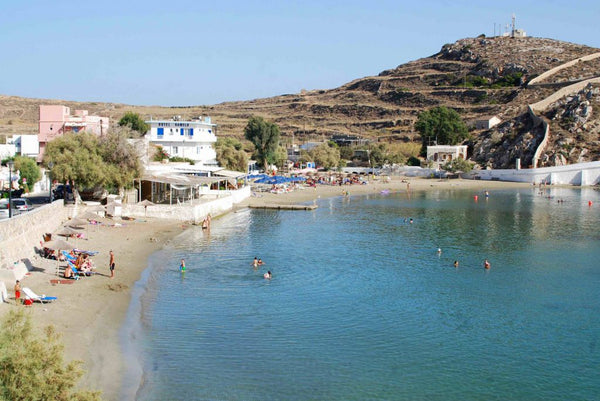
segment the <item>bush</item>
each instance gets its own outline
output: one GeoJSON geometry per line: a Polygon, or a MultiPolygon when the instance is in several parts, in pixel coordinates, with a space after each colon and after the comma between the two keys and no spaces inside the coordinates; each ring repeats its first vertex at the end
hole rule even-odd
{"type": "Polygon", "coordinates": [[[421,162],[417,157],[412,156],[408,159],[407,164],[409,166],[420,166],[421,162]]]}
{"type": "Polygon", "coordinates": [[[0,399],[17,401],[34,400],[81,401],[95,401],[100,399],[100,392],[83,391],[73,392],[74,388],[78,379],[83,375],[83,371],[80,367],[82,361],[74,361],[65,365],[63,358],[64,347],[60,341],[60,337],[51,325],[45,329],[43,335],[36,333],[32,326],[30,315],[26,315],[22,310],[16,312],[11,310],[4,317],[0,323],[0,399]]]}

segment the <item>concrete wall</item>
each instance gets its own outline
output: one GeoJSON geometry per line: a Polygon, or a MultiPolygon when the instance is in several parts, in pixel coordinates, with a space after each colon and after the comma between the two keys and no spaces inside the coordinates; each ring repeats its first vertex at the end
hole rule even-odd
{"type": "Polygon", "coordinates": [[[551,104],[557,101],[562,98],[575,93],[585,88],[589,84],[600,83],[600,77],[597,77],[586,80],[564,87],[553,93],[553,94],[542,100],[529,106],[534,112],[539,112],[544,110],[551,104]]]}
{"type": "Polygon", "coordinates": [[[549,184],[558,185],[567,185],[588,186],[600,184],[600,160],[594,162],[582,163],[563,166],[549,167],[519,170],[515,169],[482,170],[474,172],[480,179],[487,180],[495,180],[517,182],[523,182],[535,184],[539,183],[543,181],[549,184]]]}
{"type": "Polygon", "coordinates": [[[122,215],[126,216],[142,218],[146,217],[171,219],[189,222],[199,224],[209,214],[214,217],[225,213],[231,210],[233,206],[247,198],[251,195],[251,189],[249,186],[235,191],[218,191],[221,195],[217,198],[194,205],[187,204],[177,205],[156,205],[145,207],[140,205],[130,204],[122,204],[122,215]]]}
{"type": "Polygon", "coordinates": [[[50,233],[54,231],[64,222],[70,217],[74,216],[76,212],[76,206],[72,205],[68,206],[64,205],[61,199],[50,204],[38,207],[29,212],[12,217],[14,218],[0,220],[0,267],[9,266],[24,258],[29,258],[35,254],[35,247],[39,247],[45,233],[50,233]]]}
{"type": "Polygon", "coordinates": [[[536,84],[564,69],[572,66],[576,64],[581,61],[588,61],[600,57],[600,53],[595,53],[588,55],[568,62],[560,65],[545,72],[541,74],[537,77],[528,82],[528,86],[531,85],[536,84]]]}

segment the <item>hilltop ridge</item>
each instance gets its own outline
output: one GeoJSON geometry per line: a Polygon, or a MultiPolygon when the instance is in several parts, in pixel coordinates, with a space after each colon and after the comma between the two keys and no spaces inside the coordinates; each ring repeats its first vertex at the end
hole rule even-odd
{"type": "MultiPolygon", "coordinates": [[[[501,125],[485,131],[473,131],[469,154],[481,165],[497,168],[510,167],[519,156],[527,167],[543,135],[530,119],[527,105],[541,101],[564,86],[600,75],[600,59],[582,61],[551,76],[536,85],[528,86],[530,80],[557,66],[600,51],[596,48],[550,39],[537,38],[481,37],[467,38],[443,45],[438,53],[383,71],[376,75],[357,79],[334,89],[308,91],[248,101],[235,101],[207,106],[172,107],[144,106],[91,102],[75,102],[0,96],[0,133],[37,132],[38,104],[64,104],[73,108],[87,109],[96,114],[106,115],[116,122],[125,111],[131,110],[149,118],[169,118],[176,114],[186,118],[209,114],[219,126],[219,136],[241,137],[249,116],[258,115],[279,124],[284,136],[294,136],[300,140],[326,137],[335,133],[356,134],[368,138],[387,141],[418,141],[419,137],[412,127],[419,113],[434,106],[446,106],[456,109],[466,121],[497,115],[502,121],[501,125]]],[[[593,84],[586,93],[564,106],[574,110],[585,110],[585,121],[559,109],[544,115],[550,123],[550,130],[563,138],[549,145],[547,157],[540,158],[542,165],[600,159],[597,128],[599,120],[594,113],[598,106],[597,84],[593,84]]]]}

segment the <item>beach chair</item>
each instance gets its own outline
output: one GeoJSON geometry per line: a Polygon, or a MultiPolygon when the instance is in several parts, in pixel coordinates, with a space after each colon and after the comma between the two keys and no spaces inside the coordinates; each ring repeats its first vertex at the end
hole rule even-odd
{"type": "Polygon", "coordinates": [[[25,296],[25,299],[28,299],[32,301],[37,302],[44,303],[51,302],[57,299],[57,297],[50,296],[46,296],[44,295],[40,296],[33,292],[30,288],[26,287],[23,287],[22,290],[25,296]]]}

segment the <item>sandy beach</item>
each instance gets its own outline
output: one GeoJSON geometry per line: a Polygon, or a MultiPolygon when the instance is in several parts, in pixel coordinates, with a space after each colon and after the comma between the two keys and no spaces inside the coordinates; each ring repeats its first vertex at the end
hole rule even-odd
{"type": "MultiPolygon", "coordinates": [[[[107,225],[87,226],[86,240],[77,240],[76,247],[100,252],[93,259],[98,274],[65,284],[52,284],[50,280],[55,279],[56,261],[44,259],[38,256],[32,259],[34,270],[22,280],[22,287],[29,287],[37,293],[58,297],[57,301],[47,304],[36,304],[28,308],[39,328],[52,324],[62,333],[65,346],[65,358],[82,360],[87,373],[79,383],[82,387],[102,391],[102,398],[108,400],[118,400],[124,363],[119,340],[119,331],[123,324],[131,298],[131,289],[147,266],[147,260],[152,253],[168,244],[170,240],[189,226],[183,222],[151,219],[139,220],[116,220],[107,220],[107,225]],[[110,249],[114,251],[116,263],[115,277],[111,279],[108,265],[110,249]],[[122,226],[113,226],[116,222],[122,226]]],[[[529,187],[528,184],[483,181],[421,179],[393,177],[388,183],[381,180],[371,181],[368,185],[320,186],[279,194],[260,192],[238,205],[236,210],[244,207],[313,202],[329,197],[342,196],[342,191],[348,191],[349,197],[385,191],[392,193],[412,191],[466,189],[472,189],[474,194],[483,194],[484,189],[492,192],[498,189],[529,187]]],[[[11,285],[9,289],[12,304],[5,305],[1,312],[15,307],[11,285]]]]}

